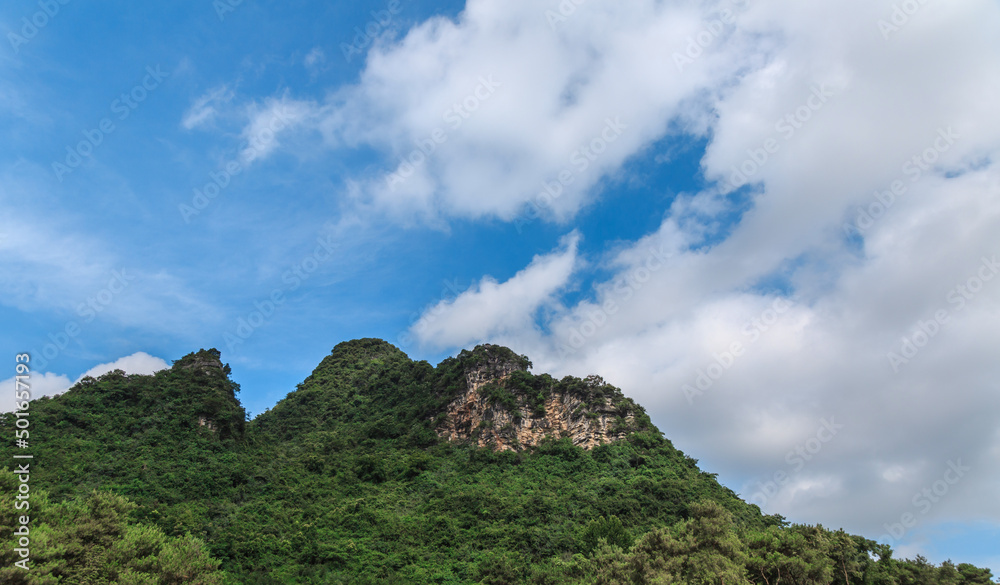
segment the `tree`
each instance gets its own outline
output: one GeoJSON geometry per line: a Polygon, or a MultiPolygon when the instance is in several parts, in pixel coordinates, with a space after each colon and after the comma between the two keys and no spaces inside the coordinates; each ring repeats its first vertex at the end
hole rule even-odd
{"type": "Polygon", "coordinates": [[[747,536],[747,543],[748,555],[746,565],[749,578],[753,583],[761,583],[765,585],[778,585],[784,576],[787,577],[789,565],[791,561],[782,551],[782,530],[775,526],[770,526],[766,530],[753,532],[747,536]]]}
{"type": "Polygon", "coordinates": [[[961,576],[957,570],[953,562],[949,559],[942,563],[942,565],[937,569],[936,582],[941,585],[958,585],[961,580],[961,576]]]}
{"type": "Polygon", "coordinates": [[[842,580],[845,585],[851,585],[852,580],[858,580],[862,575],[863,562],[868,559],[867,555],[858,550],[857,544],[852,536],[841,529],[829,534],[829,555],[834,565],[834,569],[837,574],[836,582],[842,580]]]}
{"type": "Polygon", "coordinates": [[[617,516],[613,515],[607,518],[603,516],[588,523],[581,535],[581,548],[585,554],[589,554],[599,547],[602,539],[608,545],[616,546],[624,550],[628,549],[632,543],[632,538],[617,516]]]}
{"type": "Polygon", "coordinates": [[[833,582],[835,563],[841,559],[848,585],[850,576],[858,574],[860,568],[855,562],[853,543],[841,542],[839,549],[834,545],[837,538],[819,526],[794,525],[788,528],[769,527],[764,531],[751,534],[748,538],[749,553],[747,567],[750,580],[767,585],[777,585],[783,580],[800,585],[824,585],[833,582]]]}
{"type": "Polygon", "coordinates": [[[909,559],[899,565],[900,581],[906,585],[936,585],[937,570],[934,566],[930,564],[926,558],[921,555],[917,555],[914,559],[910,560],[909,559]]]}
{"type": "Polygon", "coordinates": [[[961,583],[964,585],[993,585],[993,578],[991,570],[987,568],[978,568],[968,563],[961,563],[956,567],[961,577],[961,583]]]}
{"type": "Polygon", "coordinates": [[[714,501],[707,500],[691,505],[690,518],[679,523],[671,530],[659,530],[648,533],[636,545],[630,562],[633,572],[633,582],[639,585],[650,585],[662,583],[672,583],[676,580],[693,585],[737,585],[746,583],[745,574],[746,555],[742,543],[734,532],[735,525],[731,514],[714,501]]]}
{"type": "MultiPolygon", "coordinates": [[[[137,506],[125,498],[112,493],[94,491],[87,497],[52,505],[43,489],[31,492],[29,514],[30,540],[30,572],[17,567],[7,557],[15,554],[14,537],[4,544],[0,557],[4,564],[0,569],[0,582],[12,584],[45,585],[60,583],[143,585],[222,585],[228,576],[219,569],[220,562],[211,558],[203,542],[191,536],[169,538],[159,527],[131,522],[128,516],[137,506]]],[[[16,479],[10,471],[0,469],[0,534],[11,535],[15,512],[12,502],[16,479]]]]}

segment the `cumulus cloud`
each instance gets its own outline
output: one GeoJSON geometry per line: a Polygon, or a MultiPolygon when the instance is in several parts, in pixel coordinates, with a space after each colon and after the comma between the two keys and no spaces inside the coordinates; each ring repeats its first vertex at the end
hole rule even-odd
{"type": "Polygon", "coordinates": [[[135,353],[118,359],[109,363],[100,364],[91,368],[82,374],[78,380],[88,376],[96,378],[104,374],[118,369],[122,370],[127,374],[132,374],[149,375],[161,370],[168,369],[170,366],[165,360],[148,354],[144,352],[137,352],[135,353]]]}
{"type": "MultiPolygon", "coordinates": [[[[679,131],[703,131],[709,112],[691,99],[707,86],[707,80],[731,75],[748,65],[746,58],[727,53],[724,60],[714,44],[702,50],[697,67],[676,66],[670,54],[684,50],[687,38],[705,31],[704,6],[694,2],[665,3],[648,0],[618,5],[590,1],[575,7],[571,14],[554,19],[536,1],[471,1],[457,20],[435,17],[413,28],[397,42],[385,37],[372,46],[358,84],[332,92],[327,102],[317,108],[317,126],[328,148],[369,147],[383,154],[381,169],[355,179],[350,194],[360,203],[402,217],[494,216],[509,219],[528,211],[550,218],[567,219],[597,196],[593,189],[601,178],[665,133],[672,122],[679,131]]],[[[727,21],[743,9],[726,3],[727,21]]],[[[735,28],[726,24],[722,35],[733,35],[735,28]]]]}
{"type": "Polygon", "coordinates": [[[557,293],[566,288],[577,266],[577,250],[579,235],[575,232],[563,237],[560,249],[545,255],[535,256],[528,266],[501,284],[487,275],[478,284],[450,300],[443,300],[426,311],[411,329],[415,336],[422,342],[438,346],[461,346],[478,339],[531,328],[537,314],[543,306],[551,306],[557,293]]]}
{"type": "Polygon", "coordinates": [[[951,3],[844,2],[825,5],[786,1],[571,3],[548,7],[526,0],[472,0],[457,19],[431,18],[400,38],[376,41],[356,84],[333,92],[321,105],[286,97],[266,103],[243,132],[244,139],[259,133],[269,111],[281,104],[297,107],[295,120],[311,120],[328,149],[369,148],[384,155],[382,168],[349,179],[349,201],[401,217],[522,219],[526,214],[565,222],[600,195],[600,183],[666,135],[708,142],[700,167],[708,186],[676,197],[659,230],[595,262],[609,277],[571,304],[561,302],[571,279],[583,279],[575,236],[504,283],[486,276],[474,289],[429,308],[411,331],[427,345],[459,347],[480,341],[503,343],[532,356],[537,368],[560,374],[600,373],[639,399],[671,438],[763,508],[802,521],[834,523],[876,538],[914,506],[912,497],[960,462],[972,469],[920,518],[923,523],[984,518],[999,523],[1000,403],[994,390],[1000,279],[993,279],[1000,221],[1000,123],[992,97],[1000,93],[1000,73],[993,58],[1000,50],[1000,7],[986,0],[951,3]]]}
{"type": "MultiPolygon", "coordinates": [[[[168,363],[162,359],[143,352],[137,352],[108,363],[100,364],[91,368],[71,383],[69,378],[65,375],[48,372],[31,374],[29,380],[30,392],[33,399],[62,394],[85,377],[98,377],[104,374],[118,369],[122,370],[127,374],[136,374],[147,375],[171,367],[168,363]]],[[[15,410],[15,377],[0,382],[0,412],[11,412],[15,410]]]]}
{"type": "Polygon", "coordinates": [[[383,46],[372,53],[360,85],[345,94],[340,110],[367,122],[376,110],[386,123],[363,126],[338,119],[337,135],[347,142],[385,144],[399,157],[440,124],[440,111],[480,74],[494,74],[502,86],[395,190],[371,183],[370,196],[459,215],[492,214],[510,218],[566,163],[565,153],[583,143],[604,115],[619,113],[630,126],[586,175],[551,198],[551,217],[566,217],[586,202],[596,179],[614,171],[629,157],[680,120],[685,132],[711,137],[701,165],[710,186],[677,198],[659,230],[599,263],[614,274],[571,307],[559,305],[559,286],[538,287],[551,310],[536,314],[525,308],[512,320],[482,308],[508,283],[483,285],[464,302],[441,303],[421,338],[455,347],[478,341],[503,342],[532,357],[538,369],[561,374],[600,373],[638,399],[670,438],[763,508],[800,521],[822,521],[879,538],[907,512],[922,522],[908,537],[941,521],[1000,520],[1000,432],[1000,397],[995,391],[1000,285],[996,236],[1000,231],[1000,121],[988,96],[1000,91],[1000,73],[995,66],[1000,9],[991,2],[928,3],[900,17],[889,2],[818,5],[790,2],[686,4],[613,6],[587,2],[551,31],[518,3],[473,2],[458,23],[437,19],[413,30],[399,46],[383,46]],[[914,495],[940,483],[954,465],[970,469],[928,508],[914,503],[914,495]],[[417,101],[399,87],[419,88],[424,78],[431,79],[417,101]],[[721,29],[714,23],[728,7],[735,11],[721,29]],[[491,46],[500,38],[514,47],[502,53],[491,46]]]}
{"type": "MultiPolygon", "coordinates": [[[[37,373],[29,378],[31,395],[33,399],[45,396],[54,396],[65,392],[72,384],[67,376],[50,373],[37,373]]],[[[15,388],[16,377],[12,377],[0,383],[0,412],[12,412],[16,409],[15,388]]],[[[22,386],[18,391],[23,390],[22,386]]]]}

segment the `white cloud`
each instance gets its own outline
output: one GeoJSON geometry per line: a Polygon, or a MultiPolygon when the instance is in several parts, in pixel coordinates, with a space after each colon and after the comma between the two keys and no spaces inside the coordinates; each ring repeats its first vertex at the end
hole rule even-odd
{"type": "Polygon", "coordinates": [[[462,293],[452,300],[443,300],[425,312],[413,326],[412,331],[421,342],[439,346],[461,346],[473,341],[515,330],[530,329],[537,313],[542,306],[551,305],[557,293],[566,288],[578,264],[577,255],[578,236],[575,232],[563,238],[561,243],[562,249],[543,256],[535,256],[529,266],[501,284],[491,277],[484,277],[477,286],[462,293]]]}
{"type": "Polygon", "coordinates": [[[220,319],[218,309],[204,300],[204,295],[185,284],[180,276],[172,272],[143,265],[142,261],[123,257],[121,251],[109,245],[78,216],[61,208],[59,199],[46,184],[45,171],[36,166],[20,163],[0,168],[0,222],[19,226],[18,234],[0,234],[0,304],[24,311],[55,310],[64,321],[52,331],[36,331],[43,344],[49,333],[57,335],[73,322],[83,331],[81,341],[97,332],[90,324],[97,320],[132,326],[141,326],[154,331],[184,334],[220,319]],[[21,202],[30,197],[36,205],[25,207],[21,202]]]}
{"type": "Polygon", "coordinates": [[[595,171],[557,198],[553,215],[565,217],[587,201],[587,188],[663,131],[668,120],[688,120],[690,130],[711,132],[702,169],[716,184],[702,193],[679,197],[659,230],[605,262],[616,276],[597,284],[587,300],[561,308],[557,286],[546,289],[547,313],[518,312],[516,319],[503,320],[474,294],[467,303],[444,303],[447,325],[432,321],[426,339],[457,346],[479,341],[503,342],[532,357],[537,369],[561,375],[599,373],[639,400],[674,442],[751,499],[779,472],[793,476],[763,507],[800,521],[846,527],[878,539],[905,512],[916,512],[924,527],[940,521],[1000,520],[1000,505],[993,496],[1000,488],[1000,396],[996,392],[1000,278],[977,284],[984,258],[1000,257],[1000,167],[1000,120],[989,97],[1000,90],[994,55],[1000,53],[1000,6],[986,1],[923,4],[899,30],[883,36],[878,21],[891,18],[892,3],[854,1],[823,5],[782,2],[744,4],[734,26],[709,39],[706,51],[678,75],[669,57],[725,3],[711,4],[701,16],[679,3],[660,8],[587,3],[548,37],[522,4],[472,3],[460,22],[432,21],[411,32],[399,47],[381,47],[371,55],[361,85],[346,94],[340,110],[358,124],[339,121],[338,132],[347,142],[386,144],[398,156],[439,123],[442,108],[480,73],[493,73],[504,86],[396,192],[370,185],[372,197],[458,215],[512,215],[561,164],[604,112],[616,111],[636,130],[610,146],[595,171]],[[734,206],[726,197],[735,168],[757,186],[749,195],[752,205],[729,235],[710,247],[697,247],[734,206]],[[912,505],[913,495],[936,481],[958,459],[973,469],[923,516],[912,505]],[[920,324],[929,333],[926,345],[895,372],[887,353],[903,353],[903,337],[921,342],[920,324]],[[834,436],[821,430],[830,416],[843,426],[834,436]],[[844,226],[862,217],[860,233],[847,237],[844,226]],[[928,323],[942,310],[947,323],[936,328],[928,323]],[[513,47],[506,51],[492,50],[502,37],[513,47]]]}
{"type": "Polygon", "coordinates": [[[137,352],[135,353],[118,359],[112,362],[98,365],[93,367],[88,370],[78,378],[77,382],[84,377],[88,376],[96,378],[106,373],[119,369],[125,371],[126,374],[132,374],[149,375],[161,370],[168,369],[170,366],[165,360],[148,354],[144,352],[137,352]]]}
{"type": "MultiPolygon", "coordinates": [[[[160,358],[152,356],[144,352],[137,352],[111,362],[95,366],[88,370],[71,383],[69,378],[65,375],[48,372],[40,372],[31,374],[28,380],[32,400],[46,396],[54,396],[64,393],[86,376],[97,377],[117,369],[123,370],[127,374],[136,374],[147,375],[171,367],[168,363],[160,358]]],[[[0,412],[12,412],[15,408],[15,377],[0,382],[0,412]]]]}
{"type": "Polygon", "coordinates": [[[316,115],[317,107],[310,102],[295,100],[285,96],[279,99],[266,99],[263,105],[253,104],[247,108],[249,123],[242,129],[242,138],[245,145],[240,153],[242,161],[246,164],[268,157],[279,145],[278,136],[288,132],[316,115]]]}
{"type": "Polygon", "coordinates": [[[188,130],[205,125],[213,121],[216,116],[219,112],[217,108],[232,101],[234,94],[227,85],[222,85],[209,91],[195,101],[185,114],[182,120],[182,127],[188,130]]]}
{"type": "MultiPolygon", "coordinates": [[[[33,400],[44,396],[54,396],[65,392],[72,384],[67,376],[50,373],[39,373],[30,375],[29,382],[30,392],[33,400]]],[[[13,412],[16,406],[15,395],[15,376],[0,382],[0,412],[13,412]]],[[[18,391],[24,390],[22,386],[18,391]]]]}
{"type": "Polygon", "coordinates": [[[311,71],[315,71],[326,62],[326,57],[324,51],[319,47],[315,47],[303,58],[303,63],[306,68],[311,71]]]}
{"type": "Polygon", "coordinates": [[[7,225],[20,225],[18,232],[0,234],[0,303],[23,310],[32,310],[48,306],[69,307],[82,287],[98,290],[106,284],[106,277],[116,266],[96,239],[79,233],[56,213],[46,210],[43,215],[21,205],[25,197],[34,197],[35,201],[57,204],[49,195],[43,179],[17,168],[5,167],[0,172],[0,221],[7,225]]]}
{"type": "Polygon", "coordinates": [[[662,3],[648,0],[617,5],[598,2],[582,3],[564,22],[550,23],[545,6],[528,0],[509,1],[485,0],[470,3],[457,21],[437,17],[417,26],[397,43],[384,38],[372,46],[358,85],[336,91],[319,111],[319,127],[328,147],[374,147],[386,156],[381,170],[357,179],[354,195],[358,201],[402,218],[494,215],[510,220],[531,204],[545,217],[566,219],[597,196],[593,191],[598,181],[664,133],[671,120],[686,130],[704,131],[707,109],[692,108],[692,98],[705,89],[707,80],[730,75],[746,65],[746,59],[708,49],[695,67],[677,68],[670,54],[684,50],[687,37],[703,31],[702,7],[693,2],[662,3]]]}

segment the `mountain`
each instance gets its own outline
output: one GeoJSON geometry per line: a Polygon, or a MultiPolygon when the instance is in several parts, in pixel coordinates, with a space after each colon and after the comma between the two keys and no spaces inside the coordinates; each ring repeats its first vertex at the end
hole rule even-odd
{"type": "Polygon", "coordinates": [[[509,349],[491,345],[481,345],[473,351],[460,354],[458,360],[465,377],[463,390],[439,414],[434,428],[438,435],[452,441],[473,440],[478,446],[501,450],[522,450],[539,445],[546,438],[569,438],[572,444],[587,449],[626,438],[632,432],[652,430],[652,425],[642,409],[618,390],[595,375],[583,380],[572,378],[556,381],[547,375],[534,376],[527,372],[532,365],[526,356],[517,356],[509,349]]]}
{"type": "MultiPolygon", "coordinates": [[[[31,452],[29,511],[16,509],[20,479],[15,463],[0,473],[0,583],[538,583],[847,583],[992,583],[989,571],[971,566],[896,560],[888,546],[818,526],[789,525],[779,516],[764,516],[670,444],[639,405],[599,377],[557,379],[532,373],[529,359],[501,346],[482,345],[432,366],[379,339],[362,339],[339,344],[296,389],[272,408],[249,422],[238,398],[239,389],[217,350],[202,350],[177,360],[171,368],[146,377],[116,372],[80,382],[63,395],[31,401],[28,446],[0,445],[3,461],[31,452]],[[31,572],[13,565],[22,558],[14,531],[29,513],[31,572]]],[[[0,416],[0,433],[13,438],[19,415],[0,416]]]]}

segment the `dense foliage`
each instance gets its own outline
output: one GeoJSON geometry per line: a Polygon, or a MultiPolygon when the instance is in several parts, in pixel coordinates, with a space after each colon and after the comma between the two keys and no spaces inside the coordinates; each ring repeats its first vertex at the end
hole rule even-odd
{"type": "MultiPolygon", "coordinates": [[[[887,546],[817,526],[788,526],[780,516],[765,516],[724,487],[661,436],[640,407],[599,378],[556,380],[524,371],[531,363],[504,348],[475,348],[432,367],[379,340],[366,339],[339,344],[297,388],[271,410],[248,422],[236,396],[239,390],[214,349],[191,354],[154,376],[127,376],[119,371],[84,381],[62,396],[32,401],[32,572],[14,569],[14,474],[0,472],[0,582],[21,583],[334,583],[641,584],[664,583],[859,584],[992,583],[990,572],[968,565],[932,566],[923,559],[898,561],[887,546]],[[577,393],[586,404],[611,403],[638,413],[636,430],[623,440],[586,451],[565,440],[548,440],[530,450],[501,452],[440,440],[434,430],[447,404],[465,389],[467,371],[497,361],[517,366],[504,383],[483,388],[496,403],[539,410],[552,390],[577,393]]],[[[0,417],[0,433],[13,437],[14,416],[0,417]]],[[[11,446],[3,444],[0,455],[11,462],[11,446]]]]}
{"type": "Polygon", "coordinates": [[[84,497],[53,504],[44,490],[32,493],[30,510],[24,511],[34,520],[30,525],[30,567],[27,571],[14,564],[23,558],[18,552],[17,539],[9,537],[20,524],[13,503],[19,481],[11,471],[0,470],[0,540],[0,582],[7,584],[114,583],[125,585],[187,584],[194,585],[219,585],[232,582],[231,577],[219,570],[220,561],[211,558],[203,542],[189,534],[170,538],[157,526],[136,522],[128,517],[137,507],[125,498],[108,491],[95,491],[84,497]]]}

